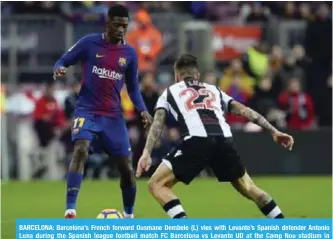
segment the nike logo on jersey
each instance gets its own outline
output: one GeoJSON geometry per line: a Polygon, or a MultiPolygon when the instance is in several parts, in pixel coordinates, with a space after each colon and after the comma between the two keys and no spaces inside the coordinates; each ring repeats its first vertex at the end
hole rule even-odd
{"type": "Polygon", "coordinates": [[[96,58],[103,58],[105,56],[103,55],[96,54],[96,58]]]}

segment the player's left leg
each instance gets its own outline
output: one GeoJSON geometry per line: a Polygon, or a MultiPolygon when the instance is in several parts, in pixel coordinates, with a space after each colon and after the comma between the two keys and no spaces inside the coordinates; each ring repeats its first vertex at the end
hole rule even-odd
{"type": "Polygon", "coordinates": [[[211,160],[211,166],[216,176],[220,182],[230,182],[239,193],[248,199],[254,202],[259,208],[263,214],[269,218],[282,218],[284,217],[280,209],[272,198],[265,192],[256,186],[251,179],[247,173],[245,167],[242,162],[239,155],[234,147],[231,139],[219,139],[218,142],[219,147],[216,147],[216,151],[213,158],[211,160]]]}
{"type": "Polygon", "coordinates": [[[255,184],[248,174],[245,171],[245,174],[240,178],[231,182],[234,188],[242,195],[256,204],[260,210],[266,217],[271,218],[284,218],[284,216],[280,208],[279,207],[270,195],[257,186],[255,184]]]}
{"type": "Polygon", "coordinates": [[[120,175],[120,187],[122,191],[123,207],[123,213],[125,218],[134,218],[134,207],[136,196],[136,185],[133,167],[132,168],[132,163],[131,156],[115,156],[115,160],[117,161],[117,164],[120,175]]]}
{"type": "Polygon", "coordinates": [[[134,172],[132,165],[131,156],[131,147],[126,125],[124,119],[120,118],[112,119],[104,116],[103,120],[103,124],[104,128],[101,137],[104,147],[113,160],[116,160],[118,168],[120,175],[120,187],[122,191],[123,207],[123,213],[125,218],[134,218],[134,208],[136,196],[136,186],[134,172]]]}

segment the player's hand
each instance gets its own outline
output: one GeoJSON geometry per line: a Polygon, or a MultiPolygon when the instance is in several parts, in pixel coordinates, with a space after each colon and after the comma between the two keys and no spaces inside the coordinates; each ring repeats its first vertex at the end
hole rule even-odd
{"type": "Polygon", "coordinates": [[[141,114],[142,121],[144,125],[145,128],[150,125],[151,125],[153,121],[153,117],[150,115],[148,111],[142,111],[141,114]]]}
{"type": "Polygon", "coordinates": [[[142,156],[140,158],[137,166],[136,177],[140,177],[142,174],[144,172],[148,171],[152,163],[152,160],[149,152],[145,150],[144,149],[142,156]]]}
{"type": "Polygon", "coordinates": [[[293,144],[294,144],[294,140],[292,136],[281,132],[279,131],[275,132],[272,135],[275,142],[290,150],[292,150],[293,144]]]}
{"type": "Polygon", "coordinates": [[[53,75],[53,79],[56,80],[56,78],[62,76],[66,74],[67,70],[68,69],[64,67],[60,67],[58,68],[57,68],[53,75]]]}

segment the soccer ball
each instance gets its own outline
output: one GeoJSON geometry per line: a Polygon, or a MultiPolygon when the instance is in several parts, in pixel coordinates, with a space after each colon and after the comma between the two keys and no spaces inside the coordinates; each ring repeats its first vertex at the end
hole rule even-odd
{"type": "Polygon", "coordinates": [[[98,214],[97,219],[122,219],[123,217],[121,213],[114,209],[105,209],[103,210],[98,214]]]}

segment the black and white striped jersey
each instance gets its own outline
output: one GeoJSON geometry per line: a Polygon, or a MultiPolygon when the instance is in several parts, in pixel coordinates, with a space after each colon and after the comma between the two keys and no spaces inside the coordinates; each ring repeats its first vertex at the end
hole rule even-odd
{"type": "Polygon", "coordinates": [[[179,125],[179,127],[183,137],[188,136],[196,136],[200,137],[217,136],[232,137],[230,126],[225,122],[224,114],[228,109],[228,105],[233,99],[222,91],[216,86],[195,80],[187,80],[175,84],[167,88],[159,98],[156,105],[156,109],[163,108],[175,118],[179,125]]]}

